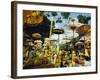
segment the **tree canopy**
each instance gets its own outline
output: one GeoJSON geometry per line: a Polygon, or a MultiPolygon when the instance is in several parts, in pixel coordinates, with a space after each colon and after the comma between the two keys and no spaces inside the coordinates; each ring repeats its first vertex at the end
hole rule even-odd
{"type": "Polygon", "coordinates": [[[80,23],[88,24],[88,21],[92,18],[89,16],[78,15],[77,17],[80,23]]]}
{"type": "Polygon", "coordinates": [[[68,19],[68,18],[70,14],[69,12],[61,12],[61,16],[62,15],[64,19],[68,19]]]}

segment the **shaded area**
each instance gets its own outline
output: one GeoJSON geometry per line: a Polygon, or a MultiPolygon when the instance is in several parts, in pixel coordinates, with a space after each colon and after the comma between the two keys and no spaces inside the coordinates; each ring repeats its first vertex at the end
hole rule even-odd
{"type": "Polygon", "coordinates": [[[24,24],[23,31],[30,36],[34,33],[38,33],[42,35],[43,36],[42,39],[43,41],[44,38],[49,36],[50,26],[50,22],[44,15],[43,19],[43,23],[39,25],[32,25],[24,24]]]}

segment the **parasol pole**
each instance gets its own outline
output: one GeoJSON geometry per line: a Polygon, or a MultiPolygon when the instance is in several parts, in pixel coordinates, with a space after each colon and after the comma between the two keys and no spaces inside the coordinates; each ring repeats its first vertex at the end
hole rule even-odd
{"type": "MultiPolygon", "coordinates": [[[[49,38],[51,38],[52,31],[53,25],[53,17],[51,17],[50,22],[51,20],[50,27],[49,38]]],[[[49,49],[50,47],[51,42],[50,40],[49,49]]],[[[51,62],[52,60],[52,55],[51,57],[51,62]]]]}
{"type": "Polygon", "coordinates": [[[50,28],[49,39],[51,37],[53,25],[53,17],[51,17],[51,21],[50,28]]]}
{"type": "Polygon", "coordinates": [[[59,44],[60,38],[59,40],[60,36],[58,33],[58,43],[57,50],[57,54],[59,54],[59,44]]]}

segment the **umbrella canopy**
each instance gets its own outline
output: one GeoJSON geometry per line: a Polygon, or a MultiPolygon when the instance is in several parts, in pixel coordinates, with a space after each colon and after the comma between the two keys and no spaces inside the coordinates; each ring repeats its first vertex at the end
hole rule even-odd
{"type": "Polygon", "coordinates": [[[68,30],[70,29],[73,30],[71,29],[76,29],[76,27],[78,27],[82,24],[77,21],[79,20],[75,18],[73,19],[69,19],[68,25],[67,23],[64,27],[64,28],[68,30]]]}
{"type": "Polygon", "coordinates": [[[34,43],[42,43],[42,41],[40,40],[35,40],[34,43]]]}
{"type": "Polygon", "coordinates": [[[75,47],[79,50],[84,49],[85,46],[83,42],[77,41],[79,42],[75,43],[75,47]]]}
{"type": "Polygon", "coordinates": [[[33,35],[32,33],[32,38],[35,39],[39,39],[43,36],[42,35],[38,33],[34,33],[33,35]]]}
{"type": "Polygon", "coordinates": [[[53,29],[53,33],[58,34],[63,34],[64,32],[64,30],[62,29],[53,29]]]}
{"type": "Polygon", "coordinates": [[[27,24],[34,25],[42,23],[43,19],[43,16],[41,16],[41,12],[39,11],[26,10],[24,10],[23,13],[23,18],[24,24],[27,24]]]}
{"type": "Polygon", "coordinates": [[[76,29],[76,22],[78,22],[74,19],[72,19],[69,21],[70,27],[73,31],[74,30],[76,29]]]}
{"type": "Polygon", "coordinates": [[[84,24],[79,27],[77,27],[76,32],[80,34],[80,33],[85,34],[86,34],[90,31],[91,27],[91,26],[87,24],[84,24]]]}
{"type": "Polygon", "coordinates": [[[84,45],[84,43],[79,41],[76,43],[75,42],[75,46],[84,45]]]}
{"type": "Polygon", "coordinates": [[[74,19],[69,19],[69,25],[72,26],[78,26],[79,22],[78,24],[78,19],[76,18],[72,18],[74,19]]]}

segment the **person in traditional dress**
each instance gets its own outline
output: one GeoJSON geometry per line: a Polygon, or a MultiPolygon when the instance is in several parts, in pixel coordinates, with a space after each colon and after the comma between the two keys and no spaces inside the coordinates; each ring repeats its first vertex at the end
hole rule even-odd
{"type": "Polygon", "coordinates": [[[72,65],[75,65],[75,62],[74,61],[76,57],[75,51],[73,49],[72,54],[72,65]]]}
{"type": "Polygon", "coordinates": [[[53,64],[56,64],[57,59],[57,55],[54,51],[53,57],[52,55],[53,59],[53,64]]]}

